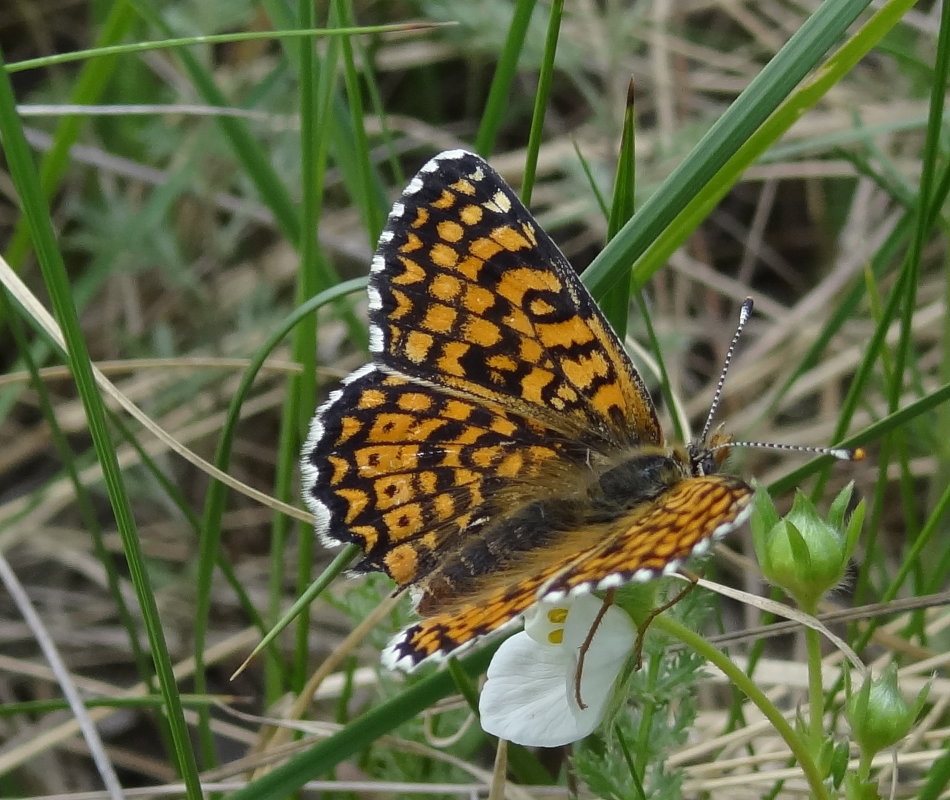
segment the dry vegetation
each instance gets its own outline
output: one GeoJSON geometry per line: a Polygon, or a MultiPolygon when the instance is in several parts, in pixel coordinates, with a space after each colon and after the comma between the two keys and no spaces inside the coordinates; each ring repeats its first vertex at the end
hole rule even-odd
{"type": "MultiPolygon", "coordinates": [[[[367,153],[351,129],[343,54],[322,39],[315,49],[335,79],[318,222],[319,255],[306,282],[292,222],[302,226],[299,43],[266,39],[186,48],[222,94],[223,103],[211,103],[175,48],[118,56],[77,102],[80,79],[99,61],[82,61],[11,73],[25,133],[40,163],[68,138],[62,126],[73,121],[79,130],[61,173],[50,172],[50,212],[90,356],[101,371],[100,393],[114,415],[109,431],[131,503],[139,543],[206,788],[238,786],[402,691],[403,681],[378,669],[378,648],[410,615],[407,604],[379,613],[378,625],[360,642],[349,634],[389,592],[387,581],[337,582],[310,607],[309,618],[233,682],[228,679],[262,636],[255,612],[268,628],[332,557],[314,545],[297,494],[294,455],[314,398],[304,354],[315,354],[321,388],[365,360],[365,302],[361,292],[319,311],[315,346],[288,337],[266,357],[235,427],[218,553],[202,553],[209,529],[209,467],[249,360],[307,293],[367,272],[380,221],[407,176],[437,150],[473,143],[510,21],[510,3],[353,3],[349,13],[362,25],[420,20],[458,25],[354,38],[352,57],[360,69],[367,153]],[[215,106],[226,105],[250,137],[255,155],[243,159],[215,106]],[[361,160],[375,169],[365,198],[354,202],[355,171],[361,160]],[[272,169],[287,207],[263,192],[261,163],[272,169]],[[204,677],[194,682],[195,632],[204,637],[204,677]],[[299,716],[300,740],[270,725],[299,716]],[[211,601],[207,622],[195,616],[205,586],[211,601]],[[310,703],[311,674],[332,665],[310,703]],[[95,103],[77,117],[71,102],[95,103]]],[[[845,397],[907,263],[923,161],[941,5],[922,2],[751,167],[645,287],[671,384],[693,426],[702,423],[742,297],[753,295],[757,310],[731,372],[720,416],[738,439],[831,445],[845,397]]],[[[127,797],[184,795],[127,561],[80,398],[61,354],[40,331],[50,294],[23,229],[17,192],[6,169],[0,170],[0,242],[23,287],[4,271],[8,295],[0,304],[0,566],[0,796],[101,797],[104,783],[62,685],[101,703],[86,708],[127,797]]],[[[635,79],[638,207],[655,191],[811,12],[818,1],[583,2],[565,9],[531,209],[580,271],[601,251],[608,227],[580,158],[609,202],[629,80],[635,79]]],[[[870,457],[830,471],[819,509],[850,479],[869,509],[848,585],[827,599],[822,610],[860,609],[833,629],[854,645],[869,618],[883,622],[860,655],[875,669],[895,660],[908,698],[934,673],[929,705],[912,735],[898,746],[897,796],[916,797],[947,757],[946,590],[947,411],[938,404],[948,379],[946,239],[926,228],[905,316],[893,319],[845,434],[886,421],[860,440],[870,457]],[[893,389],[902,336],[910,336],[903,380],[893,389]],[[895,419],[891,413],[930,399],[933,407],[895,419]],[[909,577],[888,594],[902,567],[909,577]]],[[[696,693],[673,697],[671,713],[695,718],[665,748],[655,797],[806,797],[809,792],[782,739],[749,707],[736,717],[732,685],[713,671],[705,678],[693,671],[696,693]]],[[[359,797],[472,796],[490,781],[494,751],[455,694],[440,701],[434,689],[428,711],[321,773],[308,798],[330,785],[359,797]]],[[[0,45],[7,63],[90,47],[106,32],[103,3],[10,0],[0,19],[0,45]]],[[[120,42],[293,27],[274,3],[180,1],[131,16],[120,42]]],[[[532,18],[491,160],[516,189],[520,185],[549,8],[541,3],[532,18]]],[[[753,680],[791,720],[804,702],[808,676],[798,627],[795,635],[740,638],[729,650],[739,664],[758,658],[753,680]]],[[[746,531],[732,538],[706,575],[759,595],[767,595],[746,531]]],[[[524,789],[539,776],[516,757],[506,797],[566,797],[565,752],[541,757],[558,786],[524,789]]],[[[730,467],[767,485],[784,477],[805,459],[743,450],[730,467]]],[[[741,635],[764,621],[759,608],[728,602],[703,625],[741,635]]],[[[631,346],[652,388],[657,385],[639,312],[630,321],[631,346]]],[[[832,695],[827,728],[847,742],[839,694],[832,695]]],[[[825,682],[833,687],[843,657],[828,645],[825,682]]],[[[882,787],[891,781],[890,753],[880,755],[882,787]]],[[[596,796],[587,766],[579,796],[596,796]]],[[[945,175],[946,131],[935,161],[945,175]]],[[[616,757],[607,772],[628,768],[616,757]]]]}

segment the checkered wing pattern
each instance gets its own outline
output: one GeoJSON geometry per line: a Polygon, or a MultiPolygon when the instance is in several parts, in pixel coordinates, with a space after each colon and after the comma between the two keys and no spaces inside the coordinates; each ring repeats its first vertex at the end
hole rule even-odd
{"type": "Polygon", "coordinates": [[[601,589],[665,574],[745,520],[752,489],[735,479],[712,475],[684,450],[665,447],[652,401],[616,337],[570,265],[501,178],[480,157],[452,150],[426,163],[395,204],[373,260],[368,291],[372,362],[349,376],[317,411],[302,456],[304,495],[316,518],[316,531],[327,544],[354,542],[364,551],[356,571],[383,570],[402,588],[411,588],[422,621],[397,636],[383,655],[387,665],[411,668],[428,659],[452,653],[510,624],[539,599],[601,589]]]}
{"type": "Polygon", "coordinates": [[[364,557],[356,571],[383,570],[402,587],[420,582],[467,536],[470,540],[488,521],[504,513],[504,506],[538,494],[538,481],[560,486],[576,468],[569,454],[577,448],[535,421],[510,413],[495,403],[462,398],[368,365],[347,378],[341,388],[334,391],[315,416],[304,452],[305,497],[317,516],[316,531],[327,545],[351,541],[363,547],[364,557]]]}
{"type": "MultiPolygon", "coordinates": [[[[610,520],[594,521],[588,517],[579,525],[547,538],[544,547],[500,567],[480,584],[480,595],[461,604],[436,597],[441,571],[431,575],[420,603],[420,610],[433,612],[392,640],[382,657],[389,668],[412,668],[426,660],[462,650],[480,638],[509,626],[541,598],[556,601],[566,596],[617,587],[629,582],[643,582],[676,572],[688,558],[705,552],[711,544],[743,524],[750,512],[751,490],[744,482],[731,477],[715,475],[685,480],[671,487],[652,502],[644,502],[610,520]]],[[[458,581],[458,569],[449,564],[441,567],[442,573],[448,569],[458,581]]],[[[491,541],[491,527],[480,536],[491,541]]]]}
{"type": "Polygon", "coordinates": [[[418,173],[394,207],[372,263],[370,280],[371,350],[380,363],[402,374],[501,404],[576,439],[598,445],[661,444],[662,435],[651,399],[616,337],[566,259],[503,180],[482,158],[463,151],[449,151],[429,161],[418,173]]]}

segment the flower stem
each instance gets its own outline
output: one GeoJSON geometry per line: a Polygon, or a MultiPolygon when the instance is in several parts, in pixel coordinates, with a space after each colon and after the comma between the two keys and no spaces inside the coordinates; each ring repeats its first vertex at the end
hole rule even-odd
{"type": "Polygon", "coordinates": [[[812,752],[815,757],[819,756],[823,741],[824,692],[822,680],[822,674],[821,651],[819,633],[811,628],[805,628],[804,634],[808,658],[809,704],[809,732],[812,752]]]}
{"type": "Polygon", "coordinates": [[[682,642],[720,669],[729,679],[761,712],[771,723],[776,731],[783,739],[796,759],[810,787],[811,796],[817,800],[831,800],[809,747],[804,743],[778,709],[744,672],[735,665],[724,653],[713,646],[703,637],[664,614],[654,620],[653,625],[682,642]]]}

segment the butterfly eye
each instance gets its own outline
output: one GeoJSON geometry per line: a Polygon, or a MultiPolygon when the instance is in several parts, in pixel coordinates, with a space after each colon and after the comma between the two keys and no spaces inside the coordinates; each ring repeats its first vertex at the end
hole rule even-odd
{"type": "Polygon", "coordinates": [[[718,471],[722,460],[719,456],[726,451],[713,451],[706,448],[701,448],[691,455],[691,463],[693,475],[699,477],[714,474],[718,471]]]}

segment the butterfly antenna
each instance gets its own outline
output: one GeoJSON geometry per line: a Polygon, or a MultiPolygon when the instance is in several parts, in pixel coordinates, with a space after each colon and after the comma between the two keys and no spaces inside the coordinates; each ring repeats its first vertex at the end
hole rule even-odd
{"type": "Polygon", "coordinates": [[[719,405],[727,373],[744,327],[751,315],[753,308],[753,301],[751,297],[747,297],[741,305],[738,324],[727,351],[711,405],[699,441],[705,443],[706,441],[719,405]]]}
{"type": "Polygon", "coordinates": [[[859,461],[864,459],[866,455],[865,448],[827,447],[753,441],[730,441],[711,446],[708,452],[714,452],[721,449],[746,448],[777,450],[791,452],[809,453],[817,455],[827,455],[843,461],[859,461]]]}
{"type": "MultiPolygon", "coordinates": [[[[714,452],[721,449],[750,448],[809,453],[817,455],[828,455],[840,460],[851,461],[859,461],[865,458],[864,448],[826,447],[752,441],[738,441],[728,440],[709,447],[708,452],[714,452]]],[[[728,348],[709,412],[699,441],[705,443],[719,405],[726,376],[744,327],[751,315],[753,308],[753,300],[747,297],[740,308],[739,320],[733,337],[728,348]]]]}

